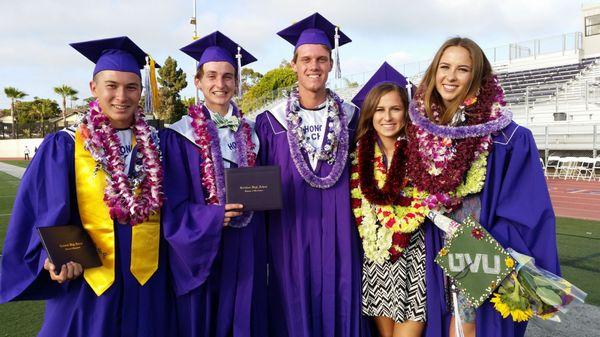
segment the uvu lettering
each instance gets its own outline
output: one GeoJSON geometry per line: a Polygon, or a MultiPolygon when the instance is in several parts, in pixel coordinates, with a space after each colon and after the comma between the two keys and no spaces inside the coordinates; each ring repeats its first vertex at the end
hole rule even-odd
{"type": "Polygon", "coordinates": [[[493,267],[490,267],[489,261],[490,257],[486,254],[475,254],[475,258],[473,259],[471,254],[465,253],[457,253],[453,254],[448,254],[449,264],[449,268],[451,272],[462,272],[467,266],[471,273],[478,273],[481,265],[483,273],[496,275],[500,273],[500,262],[501,260],[499,255],[493,255],[493,267]]]}

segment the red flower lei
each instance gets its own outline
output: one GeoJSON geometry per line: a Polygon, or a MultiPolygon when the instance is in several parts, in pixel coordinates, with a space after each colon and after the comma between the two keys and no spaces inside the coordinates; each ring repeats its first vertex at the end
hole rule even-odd
{"type": "Polygon", "coordinates": [[[378,205],[392,205],[409,206],[411,201],[410,198],[406,198],[401,193],[402,189],[406,186],[407,182],[404,178],[406,174],[406,159],[407,155],[406,151],[407,145],[407,141],[403,139],[396,142],[394,153],[389,170],[393,174],[388,174],[383,188],[379,189],[374,177],[374,163],[373,159],[376,136],[373,130],[369,130],[359,141],[357,152],[358,158],[358,169],[360,180],[359,180],[362,193],[370,203],[378,205]]]}
{"type": "MultiPolygon", "coordinates": [[[[487,141],[487,137],[472,137],[461,139],[452,139],[452,146],[455,152],[453,157],[447,161],[439,175],[431,175],[428,171],[427,160],[421,153],[417,133],[421,130],[410,122],[407,128],[408,147],[407,152],[408,161],[407,174],[413,185],[431,194],[440,193],[447,193],[455,190],[465,178],[466,173],[476,158],[476,154],[482,143],[487,141]]],[[[501,89],[491,77],[483,83],[475,104],[465,109],[466,124],[471,125],[481,124],[491,120],[492,106],[495,102],[501,89]]],[[[416,93],[415,100],[422,100],[423,91],[416,93]]],[[[432,106],[435,115],[439,107],[432,106]]]]}
{"type": "MultiPolygon", "coordinates": [[[[214,124],[207,117],[204,110],[204,106],[190,105],[188,114],[192,119],[192,126],[194,130],[195,142],[198,146],[202,160],[201,167],[201,181],[206,194],[205,200],[207,204],[217,205],[224,204],[225,200],[224,191],[225,187],[224,182],[222,157],[217,130],[214,124]]],[[[256,155],[253,151],[256,145],[252,141],[252,129],[245,119],[242,119],[240,127],[235,133],[236,149],[238,160],[238,165],[242,167],[247,166],[254,166],[256,161],[256,155]]],[[[234,114],[238,108],[234,108],[234,114]]]]}
{"type": "Polygon", "coordinates": [[[99,103],[95,100],[89,103],[90,110],[78,128],[84,138],[85,144],[85,149],[89,151],[96,162],[106,173],[107,182],[103,199],[109,210],[111,218],[122,224],[128,223],[133,226],[142,223],[148,219],[150,215],[159,211],[163,202],[163,193],[162,189],[163,171],[160,162],[161,155],[151,128],[144,119],[143,111],[139,107],[135,112],[134,121],[131,127],[137,142],[138,152],[142,158],[142,163],[137,175],[142,177],[138,187],[130,180],[125,170],[125,163],[119,152],[120,141],[115,129],[111,127],[108,117],[102,113],[99,103]],[[135,192],[139,187],[139,193],[135,192]]]}

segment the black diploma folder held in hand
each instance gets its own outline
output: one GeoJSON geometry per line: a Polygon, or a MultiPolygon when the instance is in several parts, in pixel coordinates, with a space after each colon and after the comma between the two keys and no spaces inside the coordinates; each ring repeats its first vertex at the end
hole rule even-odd
{"type": "Polygon", "coordinates": [[[226,203],[238,203],[244,205],[243,211],[255,211],[276,210],[281,209],[282,205],[280,166],[258,166],[255,167],[229,168],[225,170],[226,203]]]}
{"type": "Polygon", "coordinates": [[[62,265],[66,264],[71,261],[81,264],[84,269],[89,268],[98,267],[102,265],[96,248],[93,242],[83,227],[72,225],[64,225],[62,226],[38,227],[37,229],[44,247],[48,255],[50,262],[54,264],[57,271],[60,271],[62,265]]]}

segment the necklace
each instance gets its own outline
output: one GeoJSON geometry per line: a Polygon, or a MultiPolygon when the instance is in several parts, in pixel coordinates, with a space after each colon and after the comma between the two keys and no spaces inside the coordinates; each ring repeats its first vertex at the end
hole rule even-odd
{"type": "Polygon", "coordinates": [[[107,182],[104,196],[104,200],[109,209],[111,218],[122,224],[127,223],[134,225],[144,222],[153,213],[158,212],[162,204],[163,193],[162,188],[163,171],[160,161],[160,151],[157,145],[158,139],[144,119],[144,115],[140,107],[134,113],[134,123],[131,127],[137,143],[138,153],[135,159],[133,179],[130,179],[125,171],[125,163],[119,152],[120,142],[116,129],[112,128],[108,117],[102,112],[97,100],[89,103],[90,109],[78,127],[84,139],[84,146],[91,154],[97,164],[97,168],[103,169],[107,174],[107,182]]]}
{"type": "MultiPolygon", "coordinates": [[[[409,112],[412,122],[407,128],[408,148],[408,175],[412,183],[421,190],[427,191],[431,194],[440,193],[448,193],[456,189],[464,181],[467,171],[479,155],[490,151],[492,143],[490,134],[499,131],[510,123],[512,116],[509,110],[501,108],[504,104],[503,93],[494,76],[484,83],[477,99],[464,103],[467,126],[441,126],[434,123],[425,116],[425,109],[422,97],[422,92],[418,93],[416,99],[411,102],[409,112]]],[[[435,116],[438,107],[432,106],[435,116]]]]}
{"type": "MultiPolygon", "coordinates": [[[[357,152],[358,160],[358,168],[360,175],[360,185],[362,193],[370,203],[380,205],[398,204],[406,206],[410,201],[401,194],[402,189],[406,186],[405,176],[406,172],[406,151],[407,143],[405,139],[396,141],[394,152],[389,169],[389,174],[386,174],[386,179],[383,188],[379,189],[375,180],[375,175],[373,155],[375,151],[376,136],[374,130],[369,130],[359,141],[357,152]]],[[[382,167],[378,167],[379,171],[386,170],[382,161],[376,163],[382,167]]]]}
{"type": "MultiPolygon", "coordinates": [[[[205,200],[208,205],[225,205],[224,164],[218,134],[218,130],[214,122],[207,117],[208,111],[204,105],[191,105],[188,110],[188,114],[192,119],[192,125],[195,137],[195,142],[198,146],[202,162],[200,166],[202,186],[205,192],[205,200]]],[[[241,125],[234,134],[236,146],[236,157],[238,166],[242,167],[255,166],[256,156],[254,152],[255,144],[252,143],[251,132],[251,128],[247,121],[239,116],[240,112],[234,104],[233,115],[241,119],[241,125]]],[[[233,227],[243,227],[247,225],[251,219],[253,212],[244,212],[242,216],[235,218],[229,225],[233,227]]]]}
{"type": "Polygon", "coordinates": [[[298,113],[300,109],[298,89],[295,88],[288,99],[286,111],[286,119],[288,131],[287,135],[290,152],[291,157],[298,172],[305,181],[314,188],[325,189],[330,187],[337,183],[345,168],[348,154],[349,144],[348,140],[349,136],[347,127],[348,123],[347,118],[342,109],[342,101],[336,94],[329,90],[327,98],[328,114],[326,125],[325,143],[322,149],[314,149],[309,143],[301,126],[302,121],[298,113]],[[312,156],[324,161],[333,166],[329,174],[325,177],[321,177],[315,174],[309,167],[303,157],[302,151],[310,157],[312,156]]]}

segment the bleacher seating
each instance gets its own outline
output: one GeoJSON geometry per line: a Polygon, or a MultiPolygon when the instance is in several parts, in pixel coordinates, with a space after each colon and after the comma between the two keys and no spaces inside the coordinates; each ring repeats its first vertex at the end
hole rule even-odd
{"type": "Polygon", "coordinates": [[[525,104],[527,87],[529,87],[529,101],[532,102],[541,97],[548,97],[552,95],[556,92],[556,87],[564,84],[573,79],[584,70],[599,58],[584,58],[579,63],[549,67],[520,71],[499,73],[498,78],[505,91],[507,103],[516,104],[525,104]]]}

